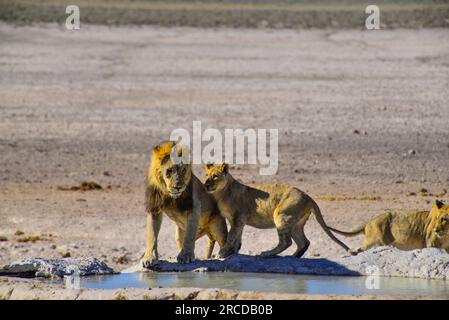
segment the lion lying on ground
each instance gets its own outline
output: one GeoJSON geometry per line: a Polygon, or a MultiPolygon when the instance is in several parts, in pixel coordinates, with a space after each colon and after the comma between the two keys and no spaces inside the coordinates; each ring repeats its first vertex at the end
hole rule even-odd
{"type": "Polygon", "coordinates": [[[147,247],[142,262],[144,267],[148,267],[158,261],[157,240],[162,221],[163,212],[176,223],[176,241],[178,249],[181,250],[177,257],[179,263],[188,263],[194,260],[195,240],[205,235],[209,238],[206,254],[206,258],[210,258],[216,240],[219,244],[220,248],[225,244],[227,233],[226,221],[220,214],[216,203],[213,197],[207,193],[200,180],[193,174],[191,165],[180,162],[176,164],[172,161],[171,154],[174,149],[178,157],[182,157],[183,149],[174,142],[168,141],[154,147],[148,175],[146,193],[147,229],[147,247]]]}
{"type": "Polygon", "coordinates": [[[231,226],[225,246],[220,249],[219,256],[223,258],[238,252],[240,248],[243,230],[245,225],[263,229],[268,228],[276,228],[279,240],[278,245],[270,251],[261,252],[261,256],[271,256],[276,255],[287,249],[292,243],[292,237],[298,248],[293,255],[299,258],[306,252],[310,243],[304,233],[304,227],[311,213],[314,213],[318,222],[329,237],[346,250],[350,250],[347,246],[336,238],[329,230],[325,223],[319,208],[315,201],[305,193],[296,188],[286,185],[277,184],[254,187],[247,186],[235,180],[228,171],[228,164],[217,165],[209,164],[205,168],[207,178],[205,182],[206,189],[213,194],[218,203],[220,211],[227,219],[231,226]]]}
{"type": "Polygon", "coordinates": [[[434,205],[431,211],[399,212],[387,212],[375,218],[366,224],[352,231],[348,232],[329,227],[332,231],[345,236],[353,236],[363,233],[365,236],[363,246],[355,250],[351,250],[350,253],[356,254],[375,246],[391,245],[403,250],[408,250],[419,249],[429,247],[442,248],[449,252],[449,206],[440,201],[436,200],[434,205]]]}

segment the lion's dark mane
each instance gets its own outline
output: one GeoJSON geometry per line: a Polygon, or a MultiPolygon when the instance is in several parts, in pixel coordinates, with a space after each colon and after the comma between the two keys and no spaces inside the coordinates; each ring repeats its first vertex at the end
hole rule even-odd
{"type": "Polygon", "coordinates": [[[151,183],[147,183],[145,195],[145,201],[146,209],[147,213],[155,213],[169,209],[176,210],[181,212],[186,211],[191,211],[193,208],[193,179],[190,180],[188,185],[179,198],[175,199],[166,193],[162,192],[158,187],[151,183]]]}

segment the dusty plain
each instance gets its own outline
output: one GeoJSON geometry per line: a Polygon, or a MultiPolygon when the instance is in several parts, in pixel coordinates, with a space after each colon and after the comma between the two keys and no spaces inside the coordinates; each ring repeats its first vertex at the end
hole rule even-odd
{"type": "MultiPolygon", "coordinates": [[[[342,30],[203,29],[123,26],[115,27],[83,25],[80,31],[69,31],[57,24],[37,24],[21,27],[0,23],[0,237],[0,265],[25,256],[60,257],[97,256],[118,270],[134,265],[144,252],[145,238],[144,186],[151,148],[176,128],[191,129],[193,120],[201,120],[204,128],[274,128],[279,130],[279,170],[275,176],[259,176],[257,166],[237,166],[232,169],[234,176],[248,183],[288,182],[307,192],[316,199],[328,224],[338,228],[350,229],[387,210],[430,209],[435,198],[449,201],[449,53],[449,29],[385,30],[380,31],[342,30]],[[86,181],[98,183],[103,189],[87,191],[63,191],[86,181]]],[[[305,230],[312,243],[305,257],[340,257],[344,252],[325,235],[312,217],[305,230]]],[[[256,254],[276,244],[276,230],[261,230],[246,227],[241,253],[256,254]]],[[[159,250],[162,260],[177,255],[173,223],[165,218],[160,236],[159,250]]],[[[358,246],[363,238],[340,238],[352,247],[358,246]]],[[[206,240],[197,243],[197,256],[201,258],[206,240]]],[[[195,172],[202,178],[202,167],[196,167],[195,172]]],[[[294,246],[284,253],[294,252],[294,246]]]]}

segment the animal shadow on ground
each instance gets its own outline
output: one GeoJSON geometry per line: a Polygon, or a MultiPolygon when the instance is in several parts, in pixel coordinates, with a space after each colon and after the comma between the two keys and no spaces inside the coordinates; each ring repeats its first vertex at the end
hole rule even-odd
{"type": "Polygon", "coordinates": [[[147,270],[162,272],[204,271],[252,272],[261,273],[274,273],[297,274],[322,275],[355,276],[360,276],[361,274],[355,271],[349,269],[337,262],[321,258],[302,258],[278,256],[267,258],[258,256],[254,256],[239,254],[235,254],[225,259],[196,260],[192,263],[184,264],[162,260],[147,270]]]}

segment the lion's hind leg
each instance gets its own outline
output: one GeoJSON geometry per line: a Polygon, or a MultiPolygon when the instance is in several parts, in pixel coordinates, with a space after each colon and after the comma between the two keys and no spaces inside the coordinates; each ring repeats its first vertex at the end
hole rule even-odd
{"type": "Polygon", "coordinates": [[[353,256],[361,252],[377,246],[391,245],[395,241],[394,237],[391,232],[390,227],[390,214],[385,214],[372,221],[367,224],[364,231],[365,235],[363,245],[359,248],[355,250],[351,250],[350,252],[353,256]]]}
{"type": "Polygon", "coordinates": [[[210,259],[212,255],[213,250],[215,245],[215,240],[210,237],[212,236],[208,235],[208,243],[207,245],[205,254],[204,258],[206,259],[210,259]]]}
{"type": "Polygon", "coordinates": [[[306,237],[304,232],[305,220],[304,222],[300,222],[296,228],[293,228],[292,233],[292,237],[297,246],[297,249],[293,255],[294,256],[298,258],[302,257],[309,247],[310,246],[310,242],[306,237]]]}
{"type": "Polygon", "coordinates": [[[277,230],[278,236],[279,241],[276,247],[270,250],[262,252],[260,256],[266,257],[273,256],[278,254],[284,251],[291,246],[292,242],[291,228],[286,220],[286,215],[278,209],[276,209],[274,216],[274,222],[277,230]]]}
{"type": "Polygon", "coordinates": [[[260,255],[264,257],[268,257],[276,255],[284,251],[291,246],[292,242],[290,231],[285,229],[277,229],[278,236],[279,240],[277,246],[270,250],[262,252],[260,255]]]}

